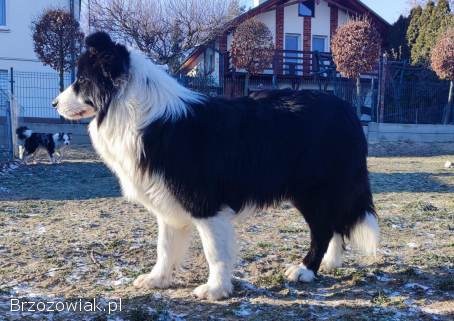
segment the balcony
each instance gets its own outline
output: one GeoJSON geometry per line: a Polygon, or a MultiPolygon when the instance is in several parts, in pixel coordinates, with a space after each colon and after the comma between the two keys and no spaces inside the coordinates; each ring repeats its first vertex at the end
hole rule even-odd
{"type": "MultiPolygon", "coordinates": [[[[336,74],[336,70],[331,53],[323,53],[315,51],[276,50],[275,50],[272,62],[261,74],[289,78],[300,77],[307,78],[330,77],[336,74]]],[[[233,65],[230,53],[229,51],[224,59],[225,73],[244,72],[244,70],[238,69],[233,65]]]]}

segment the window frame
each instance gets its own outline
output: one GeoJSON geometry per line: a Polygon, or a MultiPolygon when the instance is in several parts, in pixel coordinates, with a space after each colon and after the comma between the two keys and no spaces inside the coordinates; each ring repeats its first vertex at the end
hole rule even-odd
{"type": "Polygon", "coordinates": [[[211,48],[207,48],[204,52],[204,73],[206,76],[212,74],[215,70],[215,50],[214,50],[211,48]]]}
{"type": "Polygon", "coordinates": [[[324,51],[320,51],[318,52],[323,52],[325,53],[329,51],[326,51],[328,47],[327,46],[328,40],[328,36],[320,35],[312,35],[312,37],[311,42],[312,40],[311,46],[312,51],[316,52],[315,51],[317,50],[314,50],[314,40],[315,38],[322,39],[324,42],[324,51]]]}
{"type": "Polygon", "coordinates": [[[1,17],[0,18],[0,28],[6,28],[7,26],[8,19],[7,18],[7,0],[0,0],[0,7],[3,6],[3,17],[1,17]],[[3,24],[2,22],[2,18],[3,18],[3,24]]]}

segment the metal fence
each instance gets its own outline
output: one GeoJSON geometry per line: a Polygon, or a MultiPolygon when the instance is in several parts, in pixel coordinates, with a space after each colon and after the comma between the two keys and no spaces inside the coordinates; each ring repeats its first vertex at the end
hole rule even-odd
{"type": "Polygon", "coordinates": [[[6,159],[11,158],[12,143],[11,138],[11,128],[9,108],[9,90],[8,73],[0,70],[0,161],[6,159]]]}
{"type": "Polygon", "coordinates": [[[444,118],[448,100],[449,90],[449,82],[440,80],[436,76],[431,70],[422,67],[412,66],[405,62],[397,61],[385,61],[382,68],[382,96],[383,101],[380,120],[386,123],[434,124],[441,124],[445,122],[444,118]]]}
{"type": "MultiPolygon", "coordinates": [[[[381,60],[379,74],[365,76],[362,80],[362,93],[358,98],[354,81],[337,76],[329,78],[323,77],[286,77],[282,75],[278,77],[271,75],[251,76],[246,84],[246,76],[240,73],[227,75],[219,80],[209,77],[179,77],[178,81],[187,87],[211,96],[239,97],[256,90],[279,88],[292,88],[296,90],[306,89],[319,90],[331,93],[355,105],[359,98],[365,120],[392,123],[439,124],[443,122],[448,96],[449,83],[445,81],[439,81],[429,71],[400,62],[381,60]]],[[[10,107],[14,105],[14,111],[23,119],[28,121],[53,122],[65,122],[51,106],[51,101],[59,92],[59,77],[57,73],[28,72],[11,70],[5,71],[0,71],[0,156],[9,155],[12,148],[12,140],[11,135],[15,119],[11,119],[10,107]]],[[[70,85],[70,76],[65,74],[64,81],[65,86],[70,85]]]]}
{"type": "MultiPolygon", "coordinates": [[[[57,73],[31,72],[16,71],[11,69],[9,72],[12,94],[16,97],[19,108],[20,117],[31,118],[41,118],[57,120],[62,119],[51,105],[52,100],[59,94],[59,76],[57,73]]],[[[64,79],[65,88],[71,83],[70,75],[65,74],[64,79]]]]}

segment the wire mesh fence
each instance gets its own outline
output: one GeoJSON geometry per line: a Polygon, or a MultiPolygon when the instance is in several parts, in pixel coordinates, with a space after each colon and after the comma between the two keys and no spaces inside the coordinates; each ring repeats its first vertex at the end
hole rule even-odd
{"type": "Polygon", "coordinates": [[[11,158],[12,154],[11,153],[12,149],[11,130],[12,125],[10,121],[9,108],[9,89],[8,72],[4,71],[0,71],[0,161],[11,158]]]}
{"type": "MultiPolygon", "coordinates": [[[[17,103],[20,109],[20,116],[28,118],[44,118],[58,120],[61,118],[56,111],[51,105],[52,100],[57,96],[60,90],[59,85],[59,76],[57,73],[27,72],[11,70],[12,75],[13,87],[12,86],[13,94],[17,98],[17,103]]],[[[71,83],[70,75],[64,74],[64,81],[65,87],[71,83]]]]}
{"type": "MultiPolygon", "coordinates": [[[[210,96],[239,97],[254,91],[261,90],[282,88],[321,90],[335,95],[347,101],[353,106],[360,104],[364,120],[391,123],[434,124],[439,124],[443,123],[446,112],[449,89],[449,83],[445,81],[439,81],[425,69],[408,65],[402,62],[385,62],[381,62],[381,68],[378,74],[374,74],[363,77],[361,82],[362,92],[358,98],[354,81],[337,76],[333,77],[298,77],[286,75],[274,76],[270,74],[246,77],[241,73],[227,74],[219,79],[212,77],[178,77],[177,80],[183,85],[194,90],[210,96]]],[[[16,113],[21,119],[32,120],[40,122],[65,122],[51,105],[51,101],[59,94],[59,75],[55,73],[17,71],[12,69],[7,71],[0,71],[0,156],[11,149],[12,118],[9,111],[13,101],[17,109],[16,113]]],[[[70,84],[70,76],[65,73],[64,80],[65,87],[70,84]]]]}

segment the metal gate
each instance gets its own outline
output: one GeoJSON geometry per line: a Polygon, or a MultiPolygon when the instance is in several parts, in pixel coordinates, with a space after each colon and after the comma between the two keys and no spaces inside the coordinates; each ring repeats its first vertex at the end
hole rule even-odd
{"type": "Polygon", "coordinates": [[[3,161],[12,159],[13,155],[12,127],[10,107],[11,106],[10,99],[8,72],[6,71],[0,70],[0,162],[3,161]]]}

